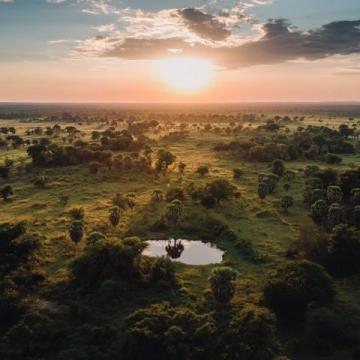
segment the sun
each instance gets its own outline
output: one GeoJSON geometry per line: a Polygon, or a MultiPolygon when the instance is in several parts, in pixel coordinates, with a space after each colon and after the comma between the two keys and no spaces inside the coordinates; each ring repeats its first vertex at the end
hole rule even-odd
{"type": "Polygon", "coordinates": [[[208,85],[214,73],[214,68],[210,62],[202,59],[178,57],[180,58],[170,58],[156,61],[156,70],[162,81],[174,90],[187,93],[200,91],[208,85]]]}

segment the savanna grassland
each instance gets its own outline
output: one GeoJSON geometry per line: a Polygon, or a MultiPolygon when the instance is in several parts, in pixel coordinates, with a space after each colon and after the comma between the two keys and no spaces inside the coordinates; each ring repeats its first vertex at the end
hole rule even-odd
{"type": "Polygon", "coordinates": [[[359,359],[360,293],[360,156],[360,106],[352,105],[191,105],[4,105],[0,106],[0,217],[1,299],[0,314],[2,318],[0,355],[5,359],[219,359],[264,360],[279,359],[359,359]],[[172,238],[210,241],[224,251],[223,263],[195,266],[141,255],[147,240],[172,238]]]}

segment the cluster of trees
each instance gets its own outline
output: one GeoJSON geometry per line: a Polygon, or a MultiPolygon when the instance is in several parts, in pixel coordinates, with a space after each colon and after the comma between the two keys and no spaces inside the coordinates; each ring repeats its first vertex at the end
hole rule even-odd
{"type": "Polygon", "coordinates": [[[360,214],[360,169],[348,170],[339,174],[335,169],[327,169],[321,170],[315,166],[310,166],[305,169],[306,185],[304,192],[304,202],[311,208],[311,215],[314,222],[325,229],[329,230],[342,223],[357,226],[359,226],[360,214]]]}
{"type": "Polygon", "coordinates": [[[224,151],[232,153],[235,157],[251,161],[270,162],[276,159],[289,160],[307,159],[308,160],[322,160],[331,163],[339,163],[342,159],[334,154],[353,154],[355,149],[349,137],[354,135],[353,130],[347,127],[347,125],[341,125],[338,131],[322,126],[309,126],[305,129],[301,127],[294,134],[282,134],[270,136],[260,136],[254,137],[250,140],[245,140],[233,141],[229,143],[219,143],[214,146],[214,151],[224,151]]]}
{"type": "Polygon", "coordinates": [[[1,320],[0,325],[0,335],[1,337],[15,325],[27,311],[27,296],[31,293],[32,289],[40,284],[44,279],[44,275],[38,270],[38,266],[37,254],[40,248],[40,241],[38,236],[26,233],[26,223],[15,223],[17,224],[1,223],[0,227],[0,316],[1,320]]]}

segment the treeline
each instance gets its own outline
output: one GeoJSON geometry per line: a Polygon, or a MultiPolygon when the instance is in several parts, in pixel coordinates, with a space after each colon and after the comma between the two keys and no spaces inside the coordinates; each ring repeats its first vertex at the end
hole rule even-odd
{"type": "Polygon", "coordinates": [[[309,126],[305,129],[301,128],[297,130],[294,134],[278,134],[271,137],[261,136],[256,136],[249,140],[242,140],[216,144],[213,149],[219,152],[231,152],[235,157],[250,161],[266,162],[270,162],[276,159],[288,160],[296,160],[300,159],[313,160],[322,160],[331,163],[336,163],[341,162],[341,158],[334,154],[351,154],[355,153],[355,147],[349,140],[349,136],[354,136],[354,130],[345,125],[341,125],[338,131],[322,126],[309,126]]]}

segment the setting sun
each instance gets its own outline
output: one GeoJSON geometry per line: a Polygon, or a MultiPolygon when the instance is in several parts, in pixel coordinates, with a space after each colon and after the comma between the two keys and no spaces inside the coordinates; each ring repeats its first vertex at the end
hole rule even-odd
{"type": "Polygon", "coordinates": [[[156,70],[162,81],[175,90],[183,92],[193,92],[198,91],[206,87],[209,83],[214,73],[214,69],[211,63],[205,60],[192,58],[171,58],[157,61],[156,64],[156,70]]]}

